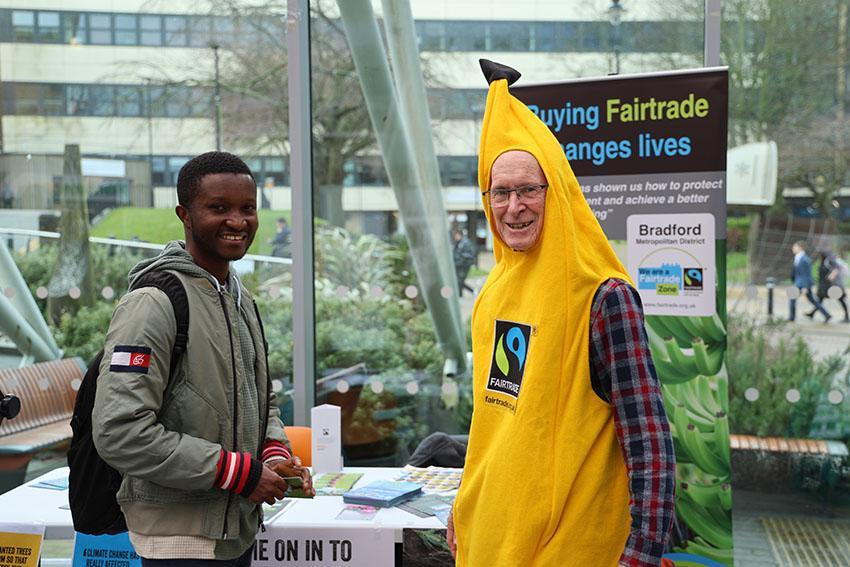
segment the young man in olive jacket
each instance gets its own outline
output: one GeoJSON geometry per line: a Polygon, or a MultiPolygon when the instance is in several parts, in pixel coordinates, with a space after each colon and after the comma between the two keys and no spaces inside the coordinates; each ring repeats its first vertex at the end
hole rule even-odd
{"type": "Polygon", "coordinates": [[[211,151],[188,161],[178,173],[176,213],[183,224],[186,242],[172,241],[157,257],[140,262],[130,271],[130,292],[122,298],[114,312],[106,340],[93,416],[93,434],[96,447],[105,461],[125,475],[117,496],[126,520],[132,542],[144,565],[250,565],[253,542],[261,520],[261,504],[283,497],[287,485],[281,476],[301,476],[311,492],[309,473],[292,454],[269,383],[266,348],[257,307],[228,264],[246,254],[258,227],[255,180],[246,164],[235,155],[211,151]],[[189,305],[189,327],[187,348],[170,379],[171,354],[176,332],[175,316],[167,295],[156,287],[133,288],[142,275],[155,270],[173,273],[185,287],[189,305]]]}

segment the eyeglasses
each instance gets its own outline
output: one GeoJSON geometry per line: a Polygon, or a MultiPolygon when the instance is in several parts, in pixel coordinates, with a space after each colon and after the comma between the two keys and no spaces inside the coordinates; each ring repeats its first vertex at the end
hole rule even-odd
{"type": "Polygon", "coordinates": [[[505,189],[497,188],[482,192],[482,196],[489,196],[490,204],[497,207],[505,206],[510,202],[510,193],[516,193],[518,201],[526,204],[535,202],[541,198],[548,187],[548,184],[538,184],[515,188],[516,189],[505,189]]]}

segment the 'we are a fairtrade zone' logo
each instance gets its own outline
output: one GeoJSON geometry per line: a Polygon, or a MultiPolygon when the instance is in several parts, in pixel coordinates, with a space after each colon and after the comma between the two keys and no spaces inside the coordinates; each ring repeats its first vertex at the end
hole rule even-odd
{"type": "Polygon", "coordinates": [[[503,393],[517,399],[518,397],[525,369],[531,333],[531,326],[508,321],[496,320],[493,353],[487,385],[487,390],[503,393]]]}

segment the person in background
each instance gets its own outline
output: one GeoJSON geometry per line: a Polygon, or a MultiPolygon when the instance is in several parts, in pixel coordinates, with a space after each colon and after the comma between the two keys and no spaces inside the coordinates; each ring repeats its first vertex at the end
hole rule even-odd
{"type": "Polygon", "coordinates": [[[474,265],[476,257],[472,244],[460,229],[455,229],[453,233],[453,259],[457,276],[459,296],[463,297],[463,291],[467,289],[470,293],[474,293],[473,288],[466,284],[465,280],[471,267],[474,265]]]}
{"type": "Polygon", "coordinates": [[[594,565],[659,566],[673,522],[675,454],[655,368],[651,358],[640,299],[624,267],[617,258],[586,201],[559,143],[546,126],[507,87],[520,76],[516,70],[483,59],[481,64],[490,85],[479,154],[479,184],[493,237],[496,263],[479,294],[473,311],[472,330],[474,408],[462,481],[448,524],[447,539],[458,566],[594,565]]]}
{"type": "Polygon", "coordinates": [[[248,566],[262,515],[261,504],[283,498],[288,485],[283,477],[300,476],[306,493],[313,494],[309,472],[291,452],[272,390],[261,320],[254,300],[230,268],[230,262],[244,257],[258,229],[255,180],[248,166],[237,156],[223,152],[209,152],[191,159],[180,170],[177,183],[178,204],[175,211],[183,226],[186,241],[171,241],[157,257],[143,260],[129,272],[130,290],[116,306],[105,341],[93,414],[93,441],[101,457],[124,476],[117,498],[125,517],[131,542],[145,567],[248,566]],[[174,312],[166,293],[156,287],[133,287],[145,273],[167,270],[178,278],[186,290],[190,318],[187,349],[170,377],[171,351],[176,331],[174,312]]]}
{"type": "Polygon", "coordinates": [[[847,265],[835,254],[827,250],[819,251],[818,285],[817,296],[819,301],[823,304],[830,295],[830,290],[834,288],[841,294],[834,298],[840,303],[844,313],[844,317],[843,322],[850,323],[850,315],[848,311],[847,296],[845,286],[845,282],[848,270],[847,265]]]}
{"type": "Polygon", "coordinates": [[[284,217],[279,217],[276,222],[276,235],[268,242],[273,245],[272,256],[286,258],[291,257],[291,232],[288,227],[288,223],[284,217]]]}
{"type": "MultiPolygon", "coordinates": [[[[812,274],[812,263],[811,259],[806,252],[806,244],[802,241],[797,241],[792,246],[792,251],[794,256],[791,274],[792,285],[798,289],[802,295],[803,291],[813,307],[811,311],[806,313],[806,316],[813,320],[815,313],[819,312],[823,314],[827,323],[832,317],[814,295],[811,288],[815,283],[812,274]]],[[[796,320],[796,298],[789,298],[789,316],[788,320],[792,322],[796,320]]]]}

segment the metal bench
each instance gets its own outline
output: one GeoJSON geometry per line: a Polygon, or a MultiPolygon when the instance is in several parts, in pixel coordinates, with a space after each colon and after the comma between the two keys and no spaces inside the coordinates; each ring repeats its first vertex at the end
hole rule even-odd
{"type": "Polygon", "coordinates": [[[70,423],[77,391],[85,372],[85,366],[80,358],[73,358],[34,364],[27,367],[0,369],[0,391],[17,396],[21,402],[21,412],[13,419],[5,419],[0,426],[0,494],[22,483],[33,455],[43,450],[61,447],[69,442],[72,434],[70,423]]]}
{"type": "Polygon", "coordinates": [[[769,493],[778,493],[802,490],[820,493],[825,507],[830,505],[835,488],[847,474],[848,448],[842,441],[772,437],[760,437],[748,435],[730,435],[730,444],[732,455],[732,483],[734,488],[769,493]]]}

